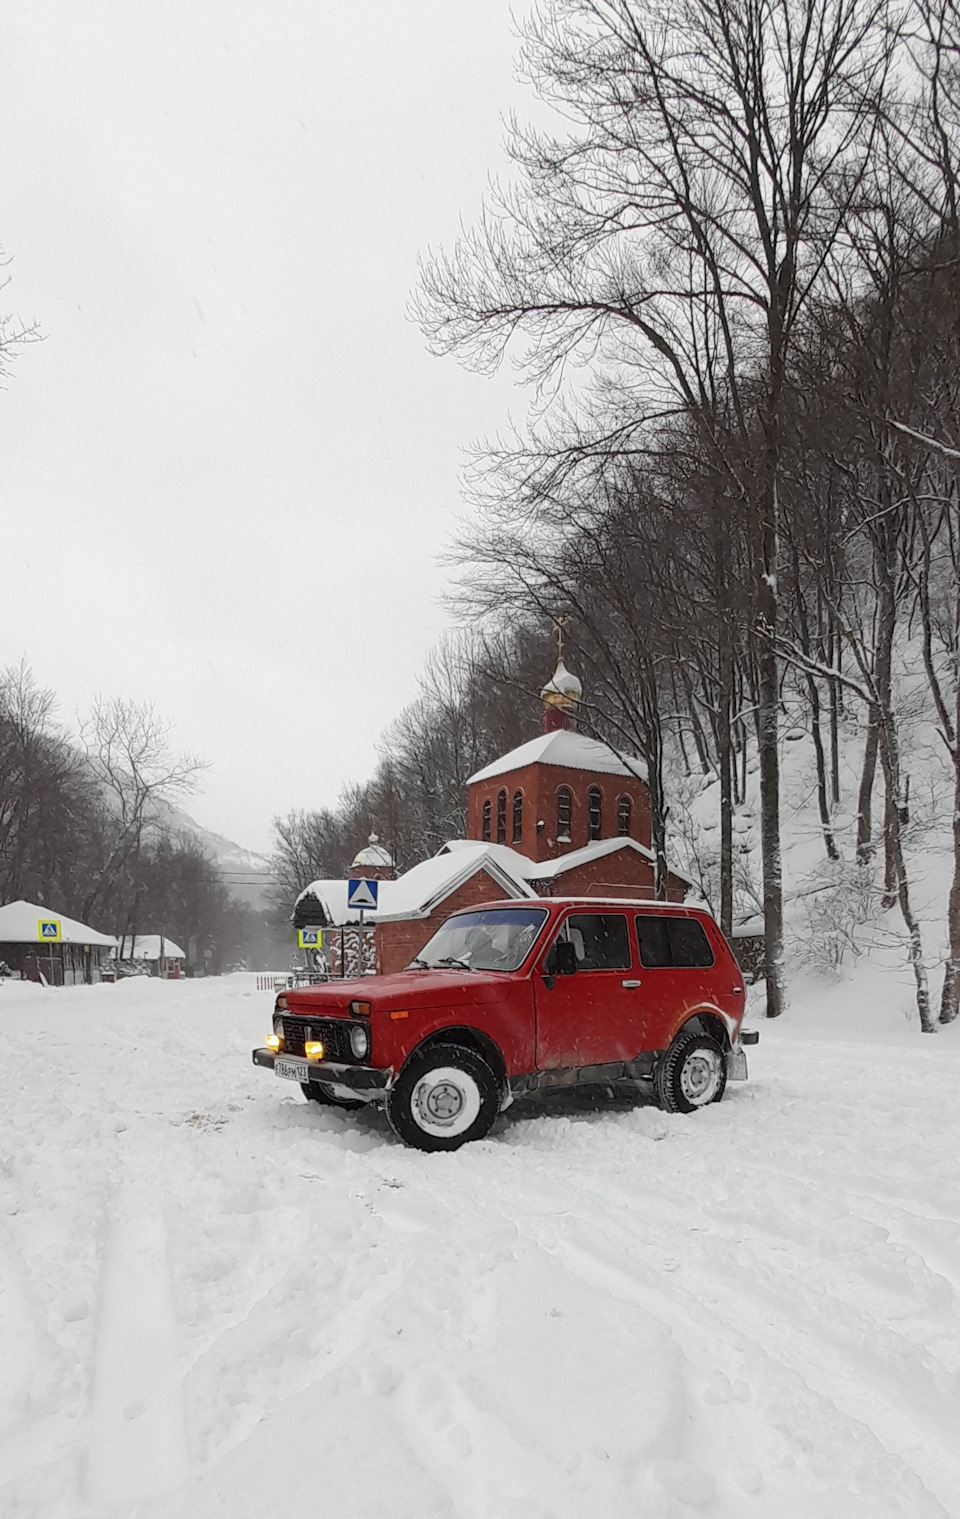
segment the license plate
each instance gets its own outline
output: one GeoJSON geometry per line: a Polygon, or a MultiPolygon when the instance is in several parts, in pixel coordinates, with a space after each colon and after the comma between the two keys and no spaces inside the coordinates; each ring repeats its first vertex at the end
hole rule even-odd
{"type": "Polygon", "coordinates": [[[275,1059],[274,1071],[277,1076],[303,1083],[308,1081],[309,1077],[308,1062],[288,1059],[275,1059]]]}

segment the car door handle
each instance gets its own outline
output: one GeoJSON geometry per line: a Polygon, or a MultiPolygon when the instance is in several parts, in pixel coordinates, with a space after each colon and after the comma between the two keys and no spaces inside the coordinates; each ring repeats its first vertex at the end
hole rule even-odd
{"type": "Polygon", "coordinates": [[[627,980],[623,980],[621,984],[624,989],[637,989],[642,985],[640,980],[629,979],[627,980]]]}

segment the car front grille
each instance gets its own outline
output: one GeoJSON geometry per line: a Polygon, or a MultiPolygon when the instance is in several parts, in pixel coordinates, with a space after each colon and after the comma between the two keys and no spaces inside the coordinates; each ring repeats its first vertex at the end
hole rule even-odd
{"type": "Polygon", "coordinates": [[[285,1016],[282,1020],[284,1053],[303,1056],[305,1040],[321,1040],[324,1046],[324,1058],[336,1062],[358,1064],[350,1048],[349,1035],[350,1025],[346,1020],[332,1019],[292,1019],[285,1016]]]}

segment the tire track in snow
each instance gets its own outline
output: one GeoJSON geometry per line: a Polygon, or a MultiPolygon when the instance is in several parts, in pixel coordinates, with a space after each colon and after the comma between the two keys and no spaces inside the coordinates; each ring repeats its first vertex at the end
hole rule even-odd
{"type": "MultiPolygon", "coordinates": [[[[876,1376],[866,1380],[851,1356],[838,1347],[831,1332],[818,1330],[813,1316],[803,1326],[803,1335],[783,1303],[754,1279],[748,1282],[749,1291],[739,1291],[718,1272],[707,1275],[682,1266],[667,1279],[654,1284],[638,1273],[637,1264],[654,1273],[662,1270],[662,1261],[644,1261],[643,1241],[611,1238],[610,1216],[578,1212],[566,1221],[566,1228],[525,1228],[524,1232],[585,1282],[646,1309],[670,1330],[693,1365],[702,1362],[705,1345],[715,1354],[718,1335],[725,1341],[734,1368],[747,1347],[778,1379],[788,1400],[796,1395],[783,1379],[799,1381],[806,1395],[835,1421],[860,1429],[868,1437],[879,1465],[894,1462],[903,1478],[914,1478],[937,1506],[929,1512],[953,1519],[960,1486],[960,1461],[949,1428],[938,1438],[888,1380],[881,1395],[876,1376]],[[590,1245],[570,1237],[570,1225],[604,1241],[616,1258],[622,1251],[627,1259],[610,1261],[590,1245]]],[[[652,1221],[648,1213],[642,1221],[647,1232],[652,1221]]]]}
{"type": "MultiPolygon", "coordinates": [[[[635,1172],[625,1187],[621,1158],[599,1184],[568,1168],[545,1183],[531,1221],[529,1198],[500,1196],[498,1203],[517,1219],[528,1213],[520,1231],[589,1281],[653,1311],[668,1329],[685,1324],[682,1340],[692,1365],[708,1365],[718,1339],[725,1340],[731,1363],[742,1365],[745,1350],[780,1390],[787,1424],[812,1424],[814,1440],[828,1431],[836,1463],[856,1483],[853,1449],[870,1450],[868,1465],[886,1471],[896,1491],[910,1490],[909,1513],[959,1515],[960,1467],[952,1427],[950,1390],[938,1382],[925,1343],[901,1332],[900,1324],[863,1310],[856,1300],[855,1281],[845,1279],[846,1297],[830,1294],[830,1266],[790,1235],[777,1235],[778,1210],[761,1209],[762,1223],[728,1212],[728,1198],[703,1189],[681,1206],[673,1193],[653,1195],[644,1176],[640,1211],[635,1172]],[[577,1263],[566,1249],[571,1231],[582,1231],[585,1240],[607,1243],[625,1264],[613,1267],[618,1288],[606,1274],[610,1264],[588,1246],[577,1263]],[[850,1451],[832,1435],[835,1428],[849,1431],[850,1451]],[[795,1264],[789,1280],[783,1278],[784,1257],[795,1264]],[[637,1278],[637,1263],[657,1281],[637,1278]],[[882,1355],[875,1344],[877,1331],[885,1335],[882,1355]],[[601,1263],[585,1270],[584,1259],[601,1263]],[[796,1301],[785,1293],[796,1287],[796,1301]],[[908,1360],[897,1360],[901,1346],[908,1360]]],[[[805,1221],[786,1210],[781,1222],[801,1229],[805,1221]]],[[[769,1432],[784,1423],[757,1409],[769,1432]]],[[[801,1450],[810,1439],[810,1431],[798,1436],[801,1450]]],[[[741,1183],[749,1189],[749,1161],[741,1183]]],[[[717,1178],[724,1195],[730,1179],[717,1178]]]]}
{"type": "Polygon", "coordinates": [[[562,1477],[545,1458],[521,1444],[503,1420],[476,1406],[459,1383],[432,1369],[407,1380],[399,1396],[400,1420],[410,1447],[432,1480],[445,1492],[458,1519],[573,1519],[580,1510],[572,1508],[565,1495],[562,1477]]]}
{"type": "Polygon", "coordinates": [[[86,1476],[86,1497],[93,1506],[130,1504],[170,1492],[187,1481],[188,1467],[177,1328],[166,1250],[166,1229],[160,1212],[144,1210],[143,1188],[128,1182],[119,1192],[109,1228],[102,1273],[89,1453],[86,1476]]]}

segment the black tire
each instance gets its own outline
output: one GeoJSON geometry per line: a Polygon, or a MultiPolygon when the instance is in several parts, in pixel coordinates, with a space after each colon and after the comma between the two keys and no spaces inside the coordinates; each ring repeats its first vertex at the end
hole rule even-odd
{"type": "Polygon", "coordinates": [[[355,1111],[365,1106],[364,1102],[360,1100],[341,1098],[326,1089],[325,1084],[311,1083],[301,1083],[301,1088],[306,1098],[321,1105],[327,1105],[348,1111],[355,1111]]]}
{"type": "Polygon", "coordinates": [[[659,1062],[655,1076],[655,1090],[658,1103],[663,1110],[673,1113],[690,1113],[722,1099],[726,1083],[726,1061],[723,1049],[716,1039],[706,1034],[681,1032],[659,1062]]]}
{"type": "Polygon", "coordinates": [[[473,1049],[455,1044],[441,1044],[429,1048],[411,1057],[387,1095],[386,1112],[391,1128],[404,1144],[427,1152],[456,1150],[465,1143],[482,1138],[488,1133],[499,1111],[501,1093],[497,1077],[488,1062],[473,1049]]]}

